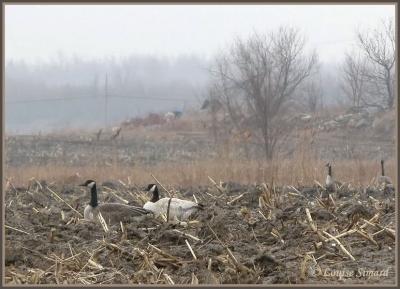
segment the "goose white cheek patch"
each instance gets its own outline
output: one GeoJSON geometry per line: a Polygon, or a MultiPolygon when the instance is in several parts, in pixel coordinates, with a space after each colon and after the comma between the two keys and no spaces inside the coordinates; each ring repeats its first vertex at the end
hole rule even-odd
{"type": "Polygon", "coordinates": [[[155,191],[156,185],[155,186],[154,184],[150,190],[151,194],[152,193],[155,191]]]}
{"type": "Polygon", "coordinates": [[[88,187],[91,188],[95,185],[95,182],[92,182],[88,184],[88,187]]]}

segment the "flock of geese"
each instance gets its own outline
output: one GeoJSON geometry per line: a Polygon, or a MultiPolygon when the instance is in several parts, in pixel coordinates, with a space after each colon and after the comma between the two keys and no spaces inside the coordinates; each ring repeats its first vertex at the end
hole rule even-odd
{"type": "MultiPolygon", "coordinates": [[[[328,168],[328,172],[325,183],[326,185],[326,189],[329,191],[334,191],[336,187],[341,187],[342,183],[334,179],[333,175],[332,174],[332,167],[330,163],[327,163],[326,166],[328,168]]],[[[378,185],[386,187],[386,186],[391,187],[393,188],[393,184],[391,179],[390,177],[385,175],[384,164],[384,160],[381,160],[381,175],[378,176],[377,181],[378,185]]]]}
{"type": "Polygon", "coordinates": [[[187,220],[191,215],[199,210],[203,210],[205,206],[191,201],[174,198],[167,198],[167,197],[160,199],[157,185],[153,184],[149,184],[147,189],[152,195],[152,199],[144,204],[143,208],[119,203],[107,203],[99,204],[97,198],[97,191],[96,182],[93,180],[88,180],[79,186],[84,186],[89,188],[91,193],[90,202],[84,209],[84,219],[89,220],[93,220],[98,217],[99,213],[101,213],[102,217],[110,222],[117,222],[127,220],[132,218],[137,219],[142,219],[148,215],[152,215],[155,217],[164,214],[168,215],[170,219],[187,220]]]}
{"type": "MultiPolygon", "coordinates": [[[[158,188],[156,184],[149,184],[146,191],[152,194],[152,198],[141,207],[128,205],[117,203],[106,203],[100,204],[98,203],[96,182],[93,180],[87,180],[86,182],[80,185],[89,188],[91,193],[90,202],[84,209],[84,219],[89,220],[94,220],[100,213],[105,220],[109,220],[111,222],[117,222],[133,218],[136,219],[140,219],[150,215],[156,217],[163,214],[168,215],[170,219],[186,220],[196,212],[205,209],[203,205],[192,201],[175,198],[171,198],[165,197],[160,199],[158,188]]],[[[335,180],[332,174],[332,167],[330,163],[327,163],[328,173],[326,177],[326,189],[329,191],[334,191],[337,186],[340,187],[341,183],[335,180]]],[[[379,185],[392,186],[392,180],[387,176],[385,176],[384,167],[384,161],[381,159],[381,174],[377,180],[379,185]]]]}

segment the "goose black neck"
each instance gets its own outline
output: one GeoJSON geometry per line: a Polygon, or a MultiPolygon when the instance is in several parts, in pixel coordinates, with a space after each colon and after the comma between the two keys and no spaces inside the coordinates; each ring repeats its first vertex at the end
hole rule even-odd
{"type": "Polygon", "coordinates": [[[97,194],[97,190],[96,185],[95,183],[91,189],[91,196],[90,205],[94,208],[98,206],[97,194]]]}
{"type": "Polygon", "coordinates": [[[384,170],[384,162],[382,159],[381,164],[382,176],[384,176],[385,175],[384,170]]]}
{"type": "Polygon", "coordinates": [[[159,199],[159,194],[158,187],[156,186],[153,192],[153,196],[152,197],[151,202],[157,202],[159,199]]]}
{"type": "Polygon", "coordinates": [[[332,176],[332,169],[330,164],[328,167],[328,175],[331,176],[332,176]]]}

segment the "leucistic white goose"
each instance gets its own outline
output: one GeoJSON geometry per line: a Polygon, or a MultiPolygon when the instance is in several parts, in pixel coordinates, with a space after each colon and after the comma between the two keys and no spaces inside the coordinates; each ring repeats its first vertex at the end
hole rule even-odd
{"type": "Polygon", "coordinates": [[[392,185],[392,182],[390,178],[391,177],[385,176],[384,165],[384,161],[382,158],[381,163],[381,174],[378,178],[377,180],[379,185],[383,186],[392,185]]]}
{"type": "Polygon", "coordinates": [[[99,213],[100,212],[106,222],[111,223],[128,220],[136,219],[140,219],[144,217],[149,214],[152,214],[152,212],[141,207],[131,206],[123,204],[117,203],[110,203],[98,204],[96,182],[92,180],[88,180],[79,186],[88,187],[91,191],[91,196],[90,203],[85,207],[84,212],[84,219],[91,220],[96,219],[99,213]]]}
{"type": "Polygon", "coordinates": [[[177,219],[182,221],[187,219],[194,213],[199,210],[204,209],[202,204],[199,204],[191,201],[174,198],[170,198],[166,197],[161,199],[159,197],[159,193],[157,185],[153,184],[149,184],[146,190],[153,194],[151,200],[144,204],[143,208],[153,212],[157,216],[163,214],[167,214],[169,203],[169,219],[177,219]]]}

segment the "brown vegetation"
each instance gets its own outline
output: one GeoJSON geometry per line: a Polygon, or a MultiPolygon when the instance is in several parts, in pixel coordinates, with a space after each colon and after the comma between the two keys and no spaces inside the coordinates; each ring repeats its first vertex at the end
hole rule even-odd
{"type": "MultiPolygon", "coordinates": [[[[39,166],[27,166],[16,168],[11,167],[6,170],[6,179],[11,180],[14,184],[23,186],[27,184],[31,178],[53,182],[63,183],[70,177],[78,173],[81,179],[93,178],[100,181],[115,180],[145,184],[152,180],[150,174],[157,176],[172,186],[191,186],[208,184],[207,176],[211,176],[217,180],[226,181],[233,181],[247,184],[258,183],[266,181],[282,185],[313,185],[314,180],[324,183],[326,175],[325,161],[315,160],[310,155],[302,154],[295,159],[277,159],[268,163],[264,162],[222,159],[218,159],[180,163],[163,163],[153,166],[132,166],[116,165],[94,167],[89,165],[76,167],[51,165],[39,166]]],[[[333,162],[333,169],[336,178],[341,181],[364,186],[372,183],[381,171],[379,161],[355,160],[333,162]]],[[[387,174],[395,181],[395,163],[393,159],[386,162],[387,174]]]]}

